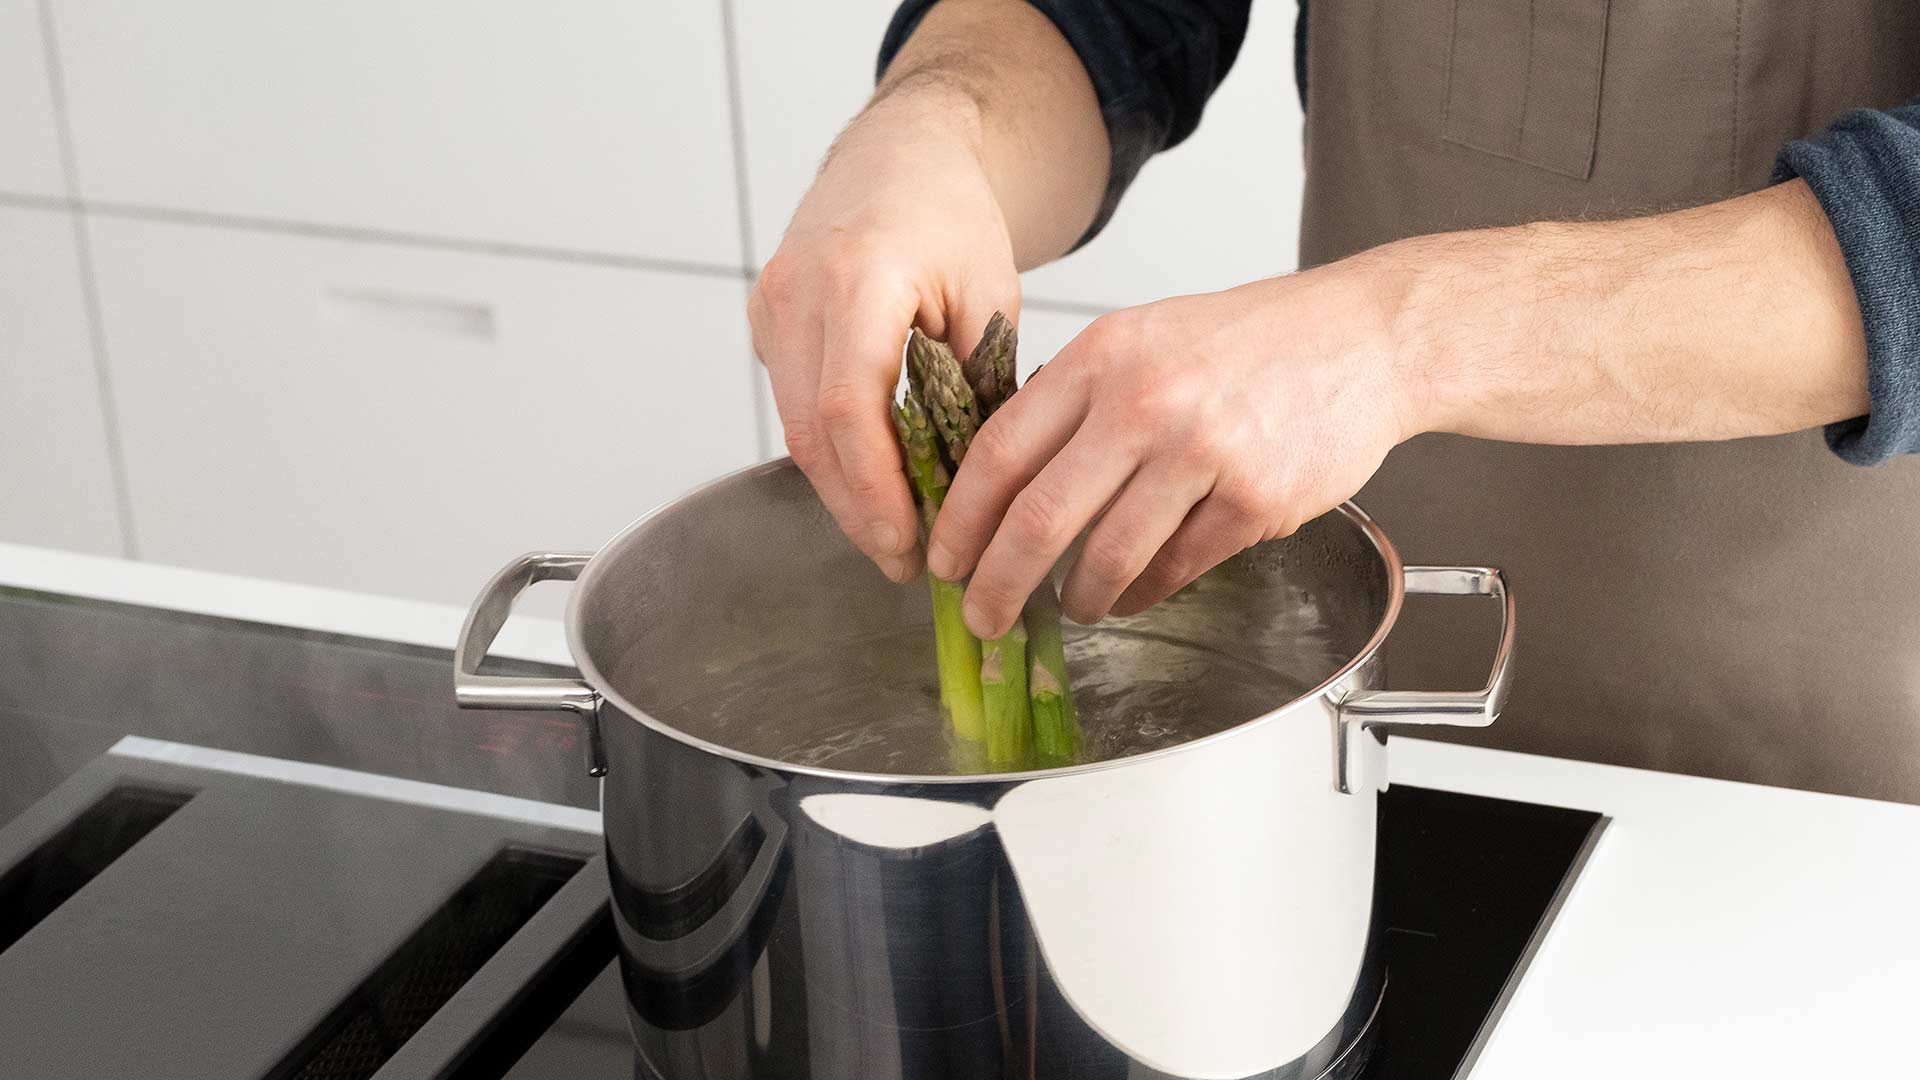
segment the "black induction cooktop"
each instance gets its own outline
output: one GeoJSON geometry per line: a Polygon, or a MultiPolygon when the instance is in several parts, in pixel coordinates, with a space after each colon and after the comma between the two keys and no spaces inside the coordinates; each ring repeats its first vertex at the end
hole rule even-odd
{"type": "MultiPolygon", "coordinates": [[[[19,1003],[0,1013],[5,1075],[275,1077],[621,1078],[636,1076],[596,843],[576,724],[549,714],[468,714],[451,707],[450,657],[443,651],[0,588],[0,997],[19,1003]]],[[[1357,1075],[1395,1080],[1466,1076],[1605,822],[1601,814],[1397,786],[1382,801],[1379,891],[1388,914],[1389,981],[1382,1032],[1357,1075]]]]}
{"type": "MultiPolygon", "coordinates": [[[[1597,813],[1400,786],[1385,796],[1381,834],[1382,895],[1390,912],[1387,948],[1389,975],[1381,1039],[1355,1075],[1366,1080],[1443,1080],[1468,1076],[1531,955],[1607,821],[1597,813]]],[[[515,1080],[561,1080],[568,1077],[625,1078],[636,1074],[625,1040],[625,1005],[616,971],[604,971],[505,1074],[515,1080]]]]}

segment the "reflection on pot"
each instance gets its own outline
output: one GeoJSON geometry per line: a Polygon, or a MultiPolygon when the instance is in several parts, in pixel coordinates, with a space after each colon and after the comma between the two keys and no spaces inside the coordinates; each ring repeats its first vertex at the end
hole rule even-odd
{"type": "Polygon", "coordinates": [[[965,802],[852,792],[800,778],[792,784],[801,813],[796,815],[795,852],[802,953],[808,975],[807,1013],[811,1076],[998,1078],[1007,1055],[1008,988],[1003,973],[1011,943],[1002,939],[1019,922],[1001,917],[1013,887],[982,809],[965,802]]]}
{"type": "MultiPolygon", "coordinates": [[[[1346,1046],[1354,1024],[1369,1017],[1381,983],[1372,963],[1358,963],[1376,932],[1373,896],[1324,870],[1374,858],[1375,819],[1329,811],[1334,800],[1348,799],[1324,783],[1330,724],[1271,725],[1234,740],[1231,753],[1194,753],[1020,785],[998,800],[993,822],[1016,879],[1043,969],[1077,1019],[1154,1076],[1230,1079],[1260,1075],[1285,1061],[1305,1077],[1319,1077],[1346,1046]]],[[[1380,777],[1381,743],[1362,739],[1367,776],[1380,777]]]]}

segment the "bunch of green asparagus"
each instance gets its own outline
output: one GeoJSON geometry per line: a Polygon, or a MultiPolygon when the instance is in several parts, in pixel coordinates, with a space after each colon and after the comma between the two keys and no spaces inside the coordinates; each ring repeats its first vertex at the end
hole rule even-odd
{"type": "MultiPolygon", "coordinates": [[[[1064,657],[1060,603],[1051,580],[1043,581],[1025,606],[1021,619],[1002,637],[982,642],[971,634],[962,617],[963,584],[929,576],[942,706],[949,728],[957,738],[982,747],[988,767],[999,770],[1051,767],[1076,761],[1083,747],[1064,657]]],[[[1010,321],[996,311],[977,346],[963,364],[948,346],[914,330],[909,337],[906,357],[908,390],[895,410],[895,424],[925,527],[930,530],[978,427],[1016,391],[1016,333],[1010,321]]]]}

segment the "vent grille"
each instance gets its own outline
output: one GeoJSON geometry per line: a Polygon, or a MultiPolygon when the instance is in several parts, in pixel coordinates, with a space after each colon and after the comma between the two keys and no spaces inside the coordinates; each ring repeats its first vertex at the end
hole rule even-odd
{"type": "Polygon", "coordinates": [[[375,1074],[584,864],[584,859],[512,848],[496,856],[446,902],[270,1075],[295,1080],[362,1080],[375,1074]]]}
{"type": "Polygon", "coordinates": [[[190,800],[193,793],[141,787],[119,787],[108,793],[28,856],[0,875],[0,952],[4,952],[190,800]]]}

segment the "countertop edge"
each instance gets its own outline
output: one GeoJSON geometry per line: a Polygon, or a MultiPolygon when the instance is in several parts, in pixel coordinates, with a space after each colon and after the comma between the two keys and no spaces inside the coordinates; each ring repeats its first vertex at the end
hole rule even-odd
{"type": "MultiPolygon", "coordinates": [[[[0,543],[0,585],[47,591],[199,614],[452,649],[467,611],[453,605],[370,594],[16,544],[0,543]]],[[[498,656],[571,665],[561,619],[515,614],[502,629],[492,652],[498,656]]]]}

